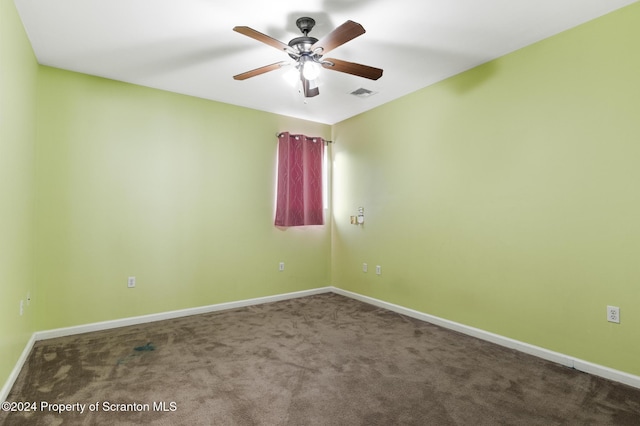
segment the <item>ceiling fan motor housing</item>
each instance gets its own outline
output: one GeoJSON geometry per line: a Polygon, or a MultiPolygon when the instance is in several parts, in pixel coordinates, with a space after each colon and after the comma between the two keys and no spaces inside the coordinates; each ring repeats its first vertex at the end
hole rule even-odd
{"type": "MultiPolygon", "coordinates": [[[[301,54],[308,53],[314,56],[310,49],[318,40],[313,37],[303,36],[305,37],[300,37],[292,39],[288,44],[290,46],[301,54]]],[[[293,59],[297,58],[295,55],[289,54],[293,59]]]]}

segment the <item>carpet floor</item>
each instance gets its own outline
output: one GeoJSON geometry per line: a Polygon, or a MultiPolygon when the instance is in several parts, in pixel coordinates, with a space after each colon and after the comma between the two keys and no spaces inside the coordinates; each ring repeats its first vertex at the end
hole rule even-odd
{"type": "Polygon", "coordinates": [[[7,399],[16,411],[0,411],[0,424],[19,425],[251,425],[640,425],[640,389],[612,382],[342,296],[330,293],[302,298],[36,342],[7,399]]]}

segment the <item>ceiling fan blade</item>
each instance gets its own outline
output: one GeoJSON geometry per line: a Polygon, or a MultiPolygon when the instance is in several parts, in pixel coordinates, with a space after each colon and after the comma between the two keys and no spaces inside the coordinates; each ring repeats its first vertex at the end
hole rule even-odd
{"type": "Polygon", "coordinates": [[[304,94],[304,97],[313,97],[319,95],[319,89],[317,86],[314,81],[310,81],[302,77],[301,79],[302,81],[303,90],[304,94]]]}
{"type": "Polygon", "coordinates": [[[322,64],[324,68],[350,74],[374,80],[379,79],[383,74],[383,70],[378,68],[351,62],[335,59],[323,59],[322,64]]]}
{"type": "Polygon", "coordinates": [[[232,29],[239,33],[276,48],[277,49],[283,51],[297,53],[288,45],[280,41],[246,26],[237,26],[232,29]]]}
{"type": "Polygon", "coordinates": [[[317,49],[323,49],[319,54],[323,55],[345,43],[365,33],[365,29],[358,23],[348,20],[318,41],[309,49],[313,52],[317,49]]]}
{"type": "Polygon", "coordinates": [[[290,64],[286,61],[283,61],[268,65],[249,71],[236,75],[233,78],[236,80],[243,80],[259,75],[263,74],[270,71],[278,69],[284,66],[290,64]]]}

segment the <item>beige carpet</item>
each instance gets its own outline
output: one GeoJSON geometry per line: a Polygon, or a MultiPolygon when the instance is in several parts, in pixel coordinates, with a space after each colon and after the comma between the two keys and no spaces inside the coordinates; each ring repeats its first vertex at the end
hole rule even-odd
{"type": "Polygon", "coordinates": [[[0,425],[122,425],[151,423],[159,425],[621,425],[640,425],[640,390],[589,375],[407,317],[334,294],[323,295],[37,342],[7,401],[31,403],[38,411],[0,413],[0,425]]]}

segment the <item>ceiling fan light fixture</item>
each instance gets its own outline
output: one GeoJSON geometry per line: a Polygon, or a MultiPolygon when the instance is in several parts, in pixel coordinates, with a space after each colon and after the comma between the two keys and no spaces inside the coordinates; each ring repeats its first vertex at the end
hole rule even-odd
{"type": "Polygon", "coordinates": [[[300,72],[297,66],[296,67],[292,67],[284,73],[282,74],[282,78],[292,87],[296,87],[298,84],[300,80],[300,72]]]}
{"type": "Polygon", "coordinates": [[[302,67],[302,72],[303,76],[306,80],[313,81],[319,77],[320,73],[321,65],[309,58],[303,62],[302,67]]]}

